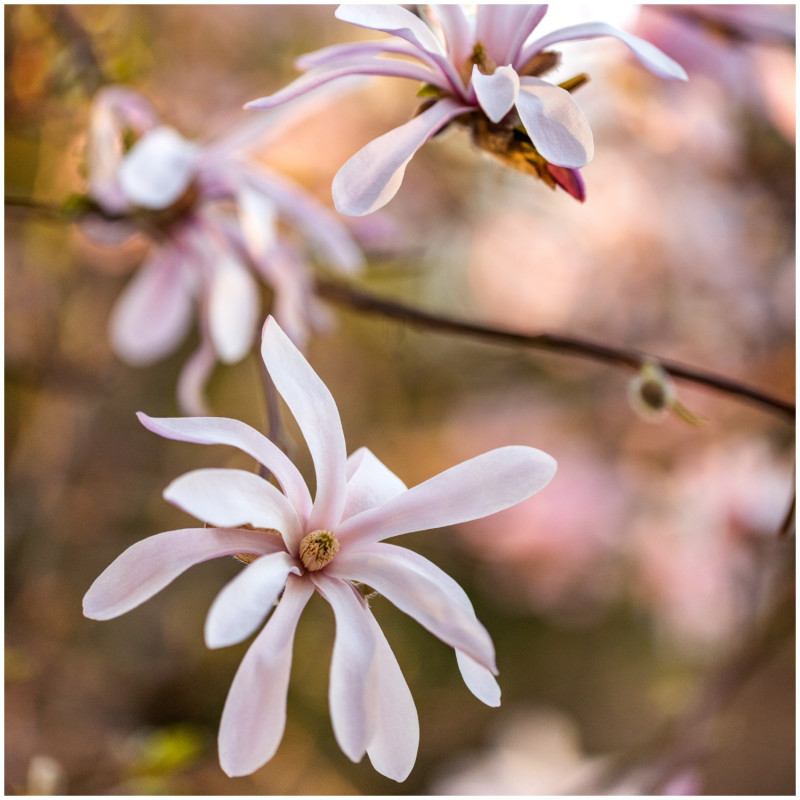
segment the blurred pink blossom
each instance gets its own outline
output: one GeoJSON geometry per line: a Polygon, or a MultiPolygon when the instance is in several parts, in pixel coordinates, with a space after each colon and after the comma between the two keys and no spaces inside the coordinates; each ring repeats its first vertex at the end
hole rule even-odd
{"type": "Polygon", "coordinates": [[[686,79],[685,71],[674,61],[647,42],[603,22],[574,24],[529,41],[547,10],[547,5],[478,5],[474,16],[458,4],[429,6],[425,21],[399,5],[343,5],[335,13],[344,21],[399,38],[332,46],[298,58],[297,66],[310,72],[275,94],[248,103],[249,108],[269,108],[306,94],[326,83],[355,74],[384,75],[423,81],[422,96],[426,98],[418,114],[410,121],[370,142],[340,169],[333,181],[333,198],[338,211],[356,216],[370,213],[386,204],[398,191],[408,162],[422,145],[451,122],[458,119],[471,127],[476,143],[493,154],[562,188],[582,201],[585,192],[578,169],[590,162],[594,151],[592,132],[584,115],[567,90],[540,77],[556,66],[559,58],[547,48],[563,42],[609,36],[621,40],[644,66],[660,77],[686,79]]]}
{"type": "Polygon", "coordinates": [[[482,701],[495,707],[500,701],[493,644],[461,586],[425,558],[382,540],[405,533],[456,524],[495,513],[528,498],[549,483],[557,467],[553,458],[534,447],[500,447],[453,467],[410,489],[365,447],[347,457],[339,413],[331,394],[271,316],[263,329],[262,356],[276,388],[289,406],[308,444],[316,472],[316,493],[313,499],[298,469],[272,442],[242,422],[221,418],[140,419],[151,431],[178,441],[237,446],[263,464],[274,476],[281,490],[257,474],[231,469],[200,469],[181,476],[166,487],[164,498],[212,526],[166,532],[138,542],[118,557],[94,583],[84,598],[84,614],[101,621],[123,614],[150,598],[191,565],[216,557],[238,554],[248,565],[222,590],[210,608],[205,627],[206,643],[213,648],[239,643],[259,628],[280,596],[278,606],[246,654],[232,684],[222,716],[219,739],[220,764],[230,777],[250,774],[272,758],[283,736],[294,635],[300,614],[315,590],[332,606],[337,624],[330,674],[329,701],[334,734],[347,757],[358,762],[366,752],[378,772],[402,782],[415,763],[419,734],[416,710],[405,679],[359,587],[367,584],[455,649],[458,664],[468,688],[482,701]]]}
{"type": "MultiPolygon", "coordinates": [[[[329,318],[313,296],[306,242],[330,268],[349,273],[362,267],[364,257],[346,228],[326,208],[278,173],[252,161],[245,148],[267,143],[283,129],[281,115],[250,118],[217,140],[203,144],[192,143],[161,121],[147,100],[134,91],[120,86],[101,89],[93,105],[88,144],[89,196],[107,216],[122,218],[104,223],[104,229],[117,225],[124,236],[139,227],[154,241],[151,252],[124,291],[113,310],[110,323],[111,344],[118,356],[135,365],[149,364],[171,353],[188,333],[193,316],[197,315],[201,344],[187,362],[179,378],[178,400],[186,413],[204,413],[203,390],[215,362],[234,363],[248,354],[263,319],[258,280],[262,280],[274,293],[273,312],[295,342],[302,347],[311,328],[324,328],[329,318]],[[287,221],[301,234],[300,246],[287,235],[279,221],[287,221]]],[[[99,227],[96,218],[87,230],[91,236],[99,227]]]]}

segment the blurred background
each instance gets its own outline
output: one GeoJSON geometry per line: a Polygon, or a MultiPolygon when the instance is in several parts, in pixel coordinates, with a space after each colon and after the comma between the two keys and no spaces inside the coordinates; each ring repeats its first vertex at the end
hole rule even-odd
{"type": "MultiPolygon", "coordinates": [[[[381,777],[367,763],[351,764],[334,743],[327,708],[327,676],[334,624],[326,604],[312,600],[296,638],[286,735],[274,760],[250,777],[229,780],[218,767],[215,738],[225,695],[246,645],[208,652],[201,631],[212,597],[241,566],[231,558],[197,566],[139,609],[105,624],[83,618],[80,599],[95,578],[125,547],[146,536],[194,523],[160,497],[164,486],[190,468],[253,465],[235,451],[165,441],[141,428],[133,412],[176,416],[175,378],[197,339],[154,366],[137,370],[114,358],[107,336],[109,310],[150,245],[141,236],[119,248],[100,245],[56,211],[69,195],[86,190],[84,151],[91,99],[103,78],[139,89],[186,137],[206,141],[243,117],[242,104],[272,92],[295,77],[294,57],[330,43],[376,37],[335,20],[332,6],[5,6],[5,72],[6,792],[12,794],[553,794],[572,791],[643,791],[642,771],[608,777],[611,760],[657,735],[731,659],[795,564],[780,530],[793,498],[793,427],[774,413],[720,394],[679,383],[682,404],[705,420],[696,428],[671,415],[656,423],[638,416],[628,401],[628,372],[562,354],[525,351],[448,337],[333,306],[336,330],[310,340],[306,355],[337,398],[350,451],[365,444],[409,485],[489,448],[520,443],[547,450],[560,464],[551,486],[515,509],[460,528],[408,535],[399,542],[423,553],[464,585],[496,644],[504,704],[486,708],[463,687],[451,650],[380,598],[373,606],[403,669],[420,713],[421,743],[416,767],[403,785],[381,777]]],[[[689,83],[659,81],[640,67],[618,41],[565,44],[563,75],[589,71],[592,81],[575,95],[595,131],[596,157],[585,170],[584,205],[475,151],[466,134],[453,129],[421,148],[398,194],[376,221],[348,220],[371,260],[360,286],[443,313],[529,332],[549,330],[642,350],[706,368],[791,400],[795,384],[795,78],[793,6],[657,7],[611,19],[593,2],[590,15],[623,24],[679,59],[690,75],[689,83]]],[[[675,791],[715,794],[794,794],[795,642],[783,635],[720,705],[708,737],[675,776],[675,791]]],[[[376,78],[314,113],[260,156],[330,206],[330,182],[338,167],[368,141],[409,118],[418,102],[410,81],[376,78]]],[[[245,420],[263,431],[266,417],[257,359],[215,370],[208,394],[213,413],[245,420]]],[[[313,473],[297,429],[285,419],[301,470],[313,473]]]]}

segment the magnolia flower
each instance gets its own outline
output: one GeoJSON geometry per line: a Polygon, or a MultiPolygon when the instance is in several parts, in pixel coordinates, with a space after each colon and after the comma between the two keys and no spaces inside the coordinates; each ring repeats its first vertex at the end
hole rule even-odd
{"type": "Polygon", "coordinates": [[[539,77],[558,64],[559,54],[547,49],[556,43],[607,36],[621,40],[643,65],[660,77],[687,79],[681,66],[649,43],[603,22],[576,24],[528,41],[547,10],[547,5],[478,5],[476,16],[468,15],[460,5],[434,5],[427,13],[427,23],[399,5],[341,5],[335,13],[340,20],[390,34],[397,38],[330,46],[297,59],[297,66],[310,72],[275,94],[248,103],[247,108],[270,108],[300,96],[328,82],[354,74],[387,75],[422,81],[425,101],[414,119],[367,144],[340,169],[333,182],[333,199],[339,212],[356,216],[369,213],[385,205],[399,189],[407,163],[426,141],[454,120],[469,126],[477,144],[514,166],[544,179],[552,186],[559,185],[582,201],[585,192],[578,170],[593,157],[593,139],[589,124],[567,89],[574,89],[587,79],[581,75],[560,87],[539,77]]]}
{"type": "Polygon", "coordinates": [[[346,756],[358,762],[366,752],[376,770],[402,782],[415,762],[419,735],[418,719],[411,695],[394,656],[361,591],[362,585],[370,586],[453,648],[467,687],[487,705],[499,705],[494,648],[488,632],[477,619],[467,595],[456,582],[425,558],[384,540],[408,532],[453,525],[492,514],[526,499],[550,482],[556,467],[553,457],[531,447],[501,447],[462,463],[410,489],[365,447],[347,457],[340,417],[331,393],[271,316],[263,329],[262,356],[276,388],[289,406],[308,444],[317,476],[314,500],[296,467],[271,441],[242,422],[219,418],[156,419],[138,414],[148,429],[168,438],[197,443],[234,445],[258,460],[274,477],[280,489],[258,475],[235,469],[200,469],[179,477],[164,491],[165,498],[211,526],[162,533],[134,544],[104,571],[84,597],[84,614],[101,621],[123,614],[151,597],[191,565],[216,557],[236,554],[249,564],[221,591],[211,606],[204,629],[207,646],[214,648],[238,643],[258,629],[280,596],[271,617],[246,654],[235,677],[223,711],[219,735],[220,763],[230,777],[250,774],[272,758],[283,736],[293,640],[300,613],[315,590],[332,606],[337,624],[330,674],[329,703],[335,737],[346,756]]]}
{"type": "MultiPolygon", "coordinates": [[[[312,295],[310,267],[302,249],[277,226],[280,218],[290,222],[327,265],[347,273],[362,267],[363,256],[346,228],[325,208],[281,175],[248,159],[245,147],[266,144],[283,130],[284,116],[252,118],[220,139],[203,145],[187,141],[174,129],[161,123],[150,103],[139,94],[121,86],[100,90],[93,106],[88,141],[89,199],[126,234],[139,227],[153,239],[152,250],[117,302],[110,319],[111,343],[118,356],[135,365],[149,364],[171,353],[187,334],[196,313],[201,345],[184,367],[178,386],[179,403],[186,413],[205,413],[201,393],[215,362],[235,363],[251,350],[262,316],[258,278],[273,290],[273,312],[295,342],[302,347],[310,328],[321,328],[328,319],[312,295]]],[[[98,219],[94,219],[88,232],[97,231],[98,219]]]]}

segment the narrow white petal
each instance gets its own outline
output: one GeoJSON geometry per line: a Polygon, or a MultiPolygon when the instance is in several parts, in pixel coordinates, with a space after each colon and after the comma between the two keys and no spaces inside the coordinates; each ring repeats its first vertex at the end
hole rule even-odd
{"type": "Polygon", "coordinates": [[[313,584],[309,581],[290,575],[281,601],[265,627],[249,648],[236,673],[223,710],[218,737],[220,764],[227,775],[234,777],[251,774],[272,758],[277,750],[283,735],[286,719],[286,701],[291,668],[293,642],[299,617],[313,591],[313,584]]]}
{"type": "Polygon", "coordinates": [[[337,537],[343,542],[375,542],[400,534],[452,525],[484,517],[514,505],[531,496],[548,484],[556,470],[556,462],[551,456],[535,448],[512,446],[495,449],[459,464],[400,494],[379,507],[366,510],[344,521],[337,529],[337,537]]]}
{"type": "Polygon", "coordinates": [[[449,61],[456,65],[460,65],[471,55],[474,42],[474,32],[473,27],[462,6],[458,4],[432,4],[430,7],[440,23],[444,33],[449,61]]]}
{"type": "Polygon", "coordinates": [[[202,417],[208,414],[208,409],[205,402],[204,394],[206,385],[217,362],[216,353],[208,336],[201,329],[201,340],[199,346],[185,362],[179,374],[176,393],[180,411],[186,415],[202,417]]]}
{"type": "Polygon", "coordinates": [[[339,212],[353,216],[361,216],[379,209],[392,199],[401,185],[406,166],[418,149],[438,131],[454,118],[473,109],[449,99],[442,99],[410,121],[373,140],[348,160],[334,177],[332,188],[334,203],[339,212]]]}
{"type": "Polygon", "coordinates": [[[487,75],[480,72],[477,65],[473,65],[472,82],[479,103],[491,121],[497,123],[509,112],[516,102],[520,86],[520,78],[511,66],[502,66],[497,68],[493,74],[487,75]]]}
{"type": "Polygon", "coordinates": [[[297,561],[284,551],[263,556],[248,565],[221,590],[210,607],[205,626],[205,640],[208,647],[213,649],[236,644],[251,635],[261,624],[272,609],[280,593],[284,588],[290,573],[301,574],[297,561]]]}
{"type": "Polygon", "coordinates": [[[347,460],[347,499],[342,519],[346,519],[364,510],[378,506],[407,490],[406,484],[366,448],[362,447],[353,453],[347,460]]]}
{"type": "Polygon", "coordinates": [[[267,554],[285,549],[278,537],[259,531],[210,528],[191,528],[162,533],[137,542],[125,551],[96,579],[83,599],[84,614],[93,619],[104,620],[114,618],[136,607],[150,598],[191,566],[213,558],[241,553],[267,554]]]}
{"type": "Polygon", "coordinates": [[[536,53],[552,45],[573,40],[583,40],[609,36],[617,39],[624,43],[638,60],[650,71],[662,78],[687,80],[688,76],[680,65],[652,44],[642,39],[603,22],[589,22],[566,27],[552,32],[532,42],[525,47],[520,58],[522,64],[536,53]]]}
{"type": "Polygon", "coordinates": [[[238,420],[214,417],[178,418],[154,418],[137,411],[138,420],[152,432],[169,439],[186,442],[210,445],[216,444],[234,446],[256,459],[272,473],[301,518],[305,518],[310,511],[311,499],[306,485],[299,471],[291,461],[276,445],[255,429],[238,420]]]}
{"type": "Polygon", "coordinates": [[[134,204],[151,209],[163,209],[175,202],[188,188],[194,176],[198,151],[197,146],[187,141],[169,126],[159,126],[140,138],[122,160],[119,171],[120,184],[128,199],[134,204]]]}
{"type": "Polygon", "coordinates": [[[410,42],[422,50],[432,53],[443,53],[442,45],[428,26],[418,17],[402,7],[395,5],[373,5],[343,4],[336,9],[335,16],[341,20],[365,28],[380,31],[397,36],[410,42]]]}
{"type": "Polygon", "coordinates": [[[537,149],[546,160],[558,166],[573,168],[584,166],[592,159],[594,152],[593,137],[590,126],[583,113],[568,91],[548,82],[535,77],[523,77],[519,94],[516,103],[517,110],[525,128],[537,149]]]}
{"type": "Polygon", "coordinates": [[[312,578],[319,592],[332,606],[336,621],[336,632],[330,671],[329,700],[332,725],[337,742],[344,753],[354,762],[360,761],[372,736],[375,710],[375,699],[372,695],[374,684],[371,678],[376,645],[374,635],[370,626],[364,601],[350,584],[322,574],[312,574],[312,578]]]}
{"type": "Polygon", "coordinates": [[[546,11],[547,5],[507,4],[480,4],[477,10],[476,38],[485,48],[487,55],[497,64],[505,64],[512,63],[519,50],[520,45],[528,38],[546,11]]]}
{"type": "Polygon", "coordinates": [[[381,629],[370,610],[366,608],[367,618],[375,640],[375,664],[370,676],[374,684],[373,699],[374,732],[367,746],[367,753],[374,768],[380,773],[400,783],[406,779],[415,763],[419,741],[419,722],[413,698],[397,661],[381,629]]]}
{"type": "Polygon", "coordinates": [[[260,310],[260,300],[258,286],[248,270],[236,259],[227,254],[220,252],[214,264],[214,273],[210,288],[209,307],[209,330],[212,341],[221,360],[226,363],[234,363],[240,360],[247,354],[257,333],[260,310]]]}
{"type": "Polygon", "coordinates": [[[289,551],[295,553],[302,535],[301,523],[292,505],[280,491],[260,476],[239,469],[221,468],[196,469],[172,481],[163,492],[164,498],[199,519],[215,525],[230,527],[248,524],[259,528],[277,530],[283,538],[289,551]]]}
{"type": "Polygon", "coordinates": [[[275,203],[264,193],[246,184],[240,188],[237,197],[237,206],[241,229],[247,249],[255,260],[260,260],[266,257],[273,247],[277,237],[277,209],[275,203]]]}
{"type": "Polygon", "coordinates": [[[487,669],[462,651],[456,649],[457,662],[463,679],[471,692],[480,700],[489,706],[496,707],[500,705],[501,690],[493,674],[487,669]]]}
{"type": "Polygon", "coordinates": [[[264,362],[274,383],[296,420],[306,441],[314,463],[317,480],[316,496],[308,521],[308,530],[332,528],[340,520],[346,498],[346,453],[344,436],[338,410],[330,392],[308,362],[279,326],[273,318],[269,317],[264,327],[261,351],[264,362]]]}

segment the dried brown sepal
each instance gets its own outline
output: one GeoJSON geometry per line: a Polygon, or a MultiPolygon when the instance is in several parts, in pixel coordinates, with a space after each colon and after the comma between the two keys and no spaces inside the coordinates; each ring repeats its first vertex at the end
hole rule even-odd
{"type": "Polygon", "coordinates": [[[542,51],[531,57],[516,73],[520,76],[529,76],[538,77],[557,67],[560,63],[561,59],[561,54],[554,51],[542,51]]]}
{"type": "MultiPolygon", "coordinates": [[[[261,554],[239,553],[232,556],[244,564],[249,564],[261,557],[261,554]]],[[[257,528],[248,524],[236,526],[240,529],[254,530],[261,531],[267,534],[281,536],[280,532],[274,529],[269,529],[257,528]]]]}

